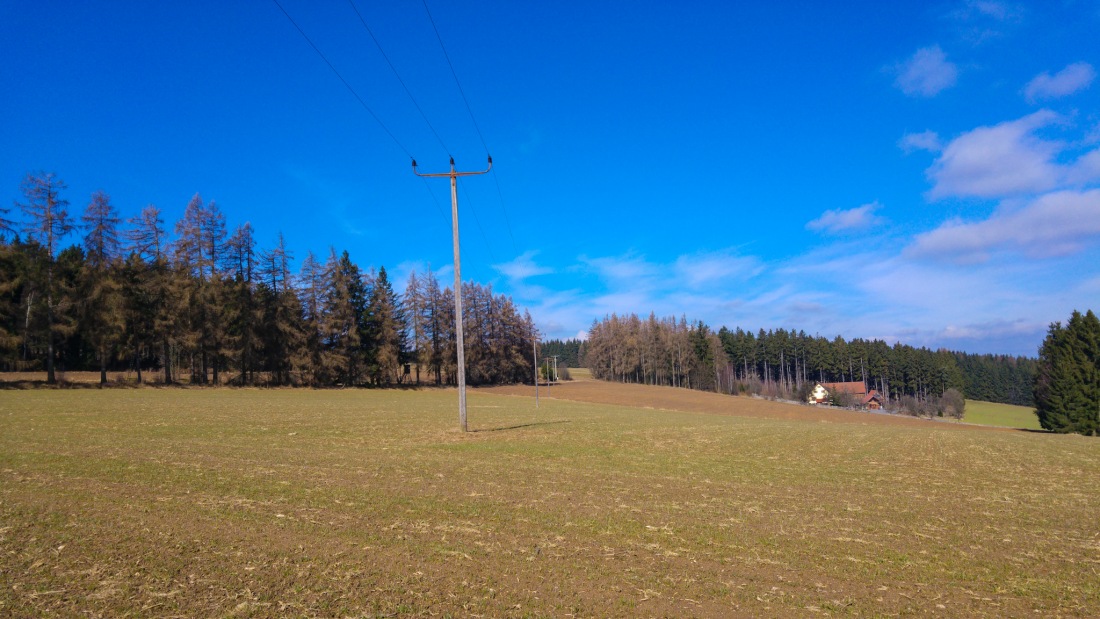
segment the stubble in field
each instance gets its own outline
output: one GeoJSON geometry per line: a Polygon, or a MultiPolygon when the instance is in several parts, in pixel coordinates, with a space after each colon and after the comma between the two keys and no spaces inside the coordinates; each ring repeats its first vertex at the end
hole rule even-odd
{"type": "Polygon", "coordinates": [[[1093,615],[1100,613],[1100,443],[1086,438],[844,421],[709,415],[545,399],[536,412],[530,398],[476,392],[470,395],[471,434],[457,432],[454,391],[364,391],[144,389],[0,392],[0,615],[165,616],[470,616],[692,616],[844,614],[1093,615]]]}

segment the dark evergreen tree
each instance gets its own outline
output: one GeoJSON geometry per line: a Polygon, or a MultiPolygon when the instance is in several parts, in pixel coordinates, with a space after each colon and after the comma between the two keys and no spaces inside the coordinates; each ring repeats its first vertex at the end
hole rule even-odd
{"type": "Polygon", "coordinates": [[[407,328],[400,298],[393,290],[384,267],[381,267],[374,278],[369,300],[367,314],[367,346],[371,352],[369,358],[369,373],[374,384],[389,384],[401,382],[403,378],[402,360],[405,355],[407,347],[407,328]]]}
{"type": "Polygon", "coordinates": [[[298,298],[290,272],[289,265],[292,257],[286,247],[284,237],[280,234],[276,247],[269,251],[262,251],[260,255],[259,276],[260,336],[262,340],[264,366],[270,374],[270,382],[275,385],[292,385],[292,371],[294,367],[303,365],[308,355],[306,351],[301,302],[298,298]]]}
{"type": "Polygon", "coordinates": [[[120,270],[118,263],[121,249],[118,226],[121,221],[109,197],[101,190],[93,194],[82,218],[85,232],[84,243],[86,258],[80,280],[78,297],[81,327],[85,341],[94,350],[100,373],[100,384],[106,384],[108,363],[112,361],[124,334],[125,328],[122,293],[119,277],[120,270]]]}
{"type": "Polygon", "coordinates": [[[1083,315],[1075,310],[1064,328],[1060,323],[1052,324],[1040,349],[1038,372],[1034,392],[1036,413],[1043,428],[1054,432],[1100,435],[1100,321],[1090,309],[1083,315]]]}
{"type": "Polygon", "coordinates": [[[26,218],[24,231],[28,239],[35,242],[44,249],[42,268],[32,271],[42,278],[37,283],[39,303],[27,311],[40,308],[45,317],[44,325],[45,355],[48,384],[56,383],[55,368],[55,342],[60,324],[59,320],[62,309],[55,270],[55,263],[62,239],[72,230],[73,226],[67,211],[68,201],[61,198],[60,192],[68,187],[52,173],[40,172],[26,175],[22,185],[22,190],[26,201],[19,204],[26,218]]]}

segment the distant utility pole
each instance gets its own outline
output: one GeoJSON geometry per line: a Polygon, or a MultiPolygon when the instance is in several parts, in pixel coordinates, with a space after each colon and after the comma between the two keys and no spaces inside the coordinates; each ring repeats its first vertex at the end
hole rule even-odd
{"type": "Polygon", "coordinates": [[[539,406],[539,399],[538,384],[539,378],[538,374],[537,353],[537,338],[533,338],[533,357],[534,361],[533,365],[534,369],[535,389],[535,398],[536,410],[539,406]]]}
{"type": "Polygon", "coordinates": [[[456,172],[454,158],[450,157],[450,172],[424,174],[417,172],[417,163],[414,158],[412,165],[414,174],[423,177],[450,177],[451,190],[455,288],[454,286],[455,325],[457,344],[457,366],[459,397],[459,421],[461,431],[467,432],[467,416],[465,378],[465,364],[461,288],[462,284],[460,262],[458,206],[457,199],[457,177],[485,174],[492,169],[492,157],[488,156],[488,167],[483,171],[456,172]]]}

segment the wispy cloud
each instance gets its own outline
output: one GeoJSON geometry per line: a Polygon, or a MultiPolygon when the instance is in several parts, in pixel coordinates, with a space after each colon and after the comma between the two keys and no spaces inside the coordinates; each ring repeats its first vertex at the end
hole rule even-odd
{"type": "Polygon", "coordinates": [[[966,4],[974,10],[983,15],[997,20],[1002,21],[1008,18],[1014,13],[1015,9],[1010,7],[1007,3],[988,0],[973,0],[966,4]]]}
{"type": "Polygon", "coordinates": [[[506,277],[513,281],[524,280],[531,277],[553,273],[553,269],[539,265],[534,262],[534,258],[539,252],[531,250],[526,252],[509,262],[492,265],[494,269],[501,273],[506,277]]]}
{"type": "MultiPolygon", "coordinates": [[[[840,242],[768,262],[729,250],[697,255],[684,255],[667,262],[653,262],[636,255],[578,259],[582,270],[601,269],[606,286],[547,293],[517,300],[529,308],[546,337],[573,337],[590,326],[591,321],[612,313],[671,316],[702,320],[713,327],[794,328],[825,336],[865,337],[929,347],[950,346],[972,351],[1032,354],[1047,322],[1060,318],[1068,299],[1080,298],[1083,292],[1050,275],[1050,269],[994,251],[987,262],[962,266],[950,260],[933,260],[890,242],[872,246],[840,242]],[[758,265],[750,278],[740,271],[730,276],[722,276],[734,265],[758,265]],[[695,269],[706,274],[693,281],[684,275],[695,269]]],[[[1058,208],[1039,205],[1040,212],[1023,223],[1028,226],[1058,208]]],[[[987,225],[993,232],[1014,229],[1018,221],[987,225]]],[[[573,270],[569,265],[558,265],[558,274],[573,270]]],[[[1005,243],[1019,242],[1019,234],[1005,243]]],[[[988,239],[986,229],[976,231],[988,239]]],[[[1045,238],[1062,238],[1053,232],[1045,238]]]]}
{"type": "Polygon", "coordinates": [[[1100,179],[1100,148],[1087,153],[1077,160],[1068,171],[1067,178],[1068,182],[1075,185],[1081,185],[1094,182],[1100,179]]]}
{"type": "Polygon", "coordinates": [[[876,201],[855,208],[844,210],[827,210],[818,218],[806,224],[806,229],[835,234],[857,231],[866,230],[882,223],[883,219],[875,215],[875,211],[879,210],[882,205],[876,201]]]}
{"type": "Polygon", "coordinates": [[[942,142],[937,132],[928,130],[918,133],[909,133],[904,135],[898,142],[898,146],[907,154],[918,150],[923,150],[931,152],[939,152],[943,147],[942,142]]]}
{"type": "Polygon", "coordinates": [[[747,257],[725,252],[680,256],[675,262],[674,269],[679,279],[684,282],[690,287],[695,288],[733,280],[742,281],[757,275],[761,272],[762,266],[759,260],[753,257],[747,257]]]}
{"type": "Polygon", "coordinates": [[[1086,191],[1063,190],[1044,195],[1020,208],[1002,207],[987,219],[971,222],[952,220],[929,232],[918,235],[907,251],[911,255],[924,258],[937,258],[958,263],[986,262],[994,252],[1012,252],[1035,258],[1066,255],[1080,251],[1088,242],[1100,240],[1100,189],[1086,191]]]}
{"type": "Polygon", "coordinates": [[[1085,62],[1078,62],[1069,65],[1054,75],[1046,71],[1032,79],[1025,87],[1024,92],[1026,99],[1030,102],[1065,97],[1088,87],[1096,77],[1096,72],[1090,64],[1085,62]]]}
{"type": "Polygon", "coordinates": [[[904,93],[909,96],[932,97],[955,84],[958,72],[956,65],[947,60],[946,53],[937,45],[930,47],[919,49],[913,56],[895,67],[896,76],[895,85],[904,93]]]}
{"type": "Polygon", "coordinates": [[[1016,3],[993,0],[968,0],[959,8],[950,13],[950,17],[960,21],[970,21],[983,20],[997,22],[1016,22],[1022,18],[1024,11],[1022,7],[1016,3]]]}
{"type": "Polygon", "coordinates": [[[989,0],[970,0],[962,4],[948,13],[947,17],[959,26],[964,39],[975,45],[979,45],[1004,35],[1004,30],[1008,27],[1022,22],[1025,11],[1019,3],[989,0]]]}
{"type": "Polygon", "coordinates": [[[1044,140],[1035,135],[1035,131],[1059,121],[1060,116],[1048,110],[1041,110],[1022,118],[989,127],[979,127],[956,138],[949,143],[927,173],[934,184],[928,196],[935,199],[951,196],[997,197],[1050,190],[1057,186],[1064,171],[1053,159],[1065,147],[1061,143],[1044,140]]]}
{"type": "Polygon", "coordinates": [[[626,256],[589,258],[581,256],[581,261],[589,270],[600,278],[612,284],[625,283],[635,287],[642,286],[648,286],[651,279],[657,276],[659,270],[656,266],[646,261],[643,256],[631,255],[626,256]]]}

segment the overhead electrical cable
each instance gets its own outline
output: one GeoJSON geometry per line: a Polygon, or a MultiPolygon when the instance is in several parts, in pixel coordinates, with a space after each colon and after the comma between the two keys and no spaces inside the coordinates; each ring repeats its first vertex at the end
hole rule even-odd
{"type": "MultiPolygon", "coordinates": [[[[424,7],[451,72],[475,129],[488,155],[489,149],[468,101],[440,33],[426,1],[422,0],[424,7]]],[[[508,232],[513,245],[513,249],[518,255],[518,247],[510,223],[497,176],[494,171],[493,178],[496,183],[502,211],[508,232]]]]}
{"type": "Polygon", "coordinates": [[[468,112],[485,150],[488,155],[489,150],[479,126],[473,114],[472,110],[461,86],[456,72],[431,13],[426,0],[423,0],[423,4],[436,35],[446,60],[454,78],[460,94],[466,106],[468,112]]]}
{"type": "MultiPolygon", "coordinates": [[[[491,260],[496,264],[498,261],[492,249],[492,245],[489,243],[488,238],[477,214],[477,209],[472,208],[472,204],[468,193],[464,193],[463,202],[468,205],[468,207],[473,216],[490,256],[491,260]]],[[[459,186],[456,184],[456,192],[459,186]]]]}
{"type": "Polygon", "coordinates": [[[440,202],[437,197],[432,191],[430,186],[425,178],[421,177],[421,179],[426,190],[430,195],[437,210],[440,215],[445,217],[446,214],[440,202]]]}
{"type": "Polygon", "coordinates": [[[348,0],[363,27],[367,32],[399,82],[429,128],[435,136],[444,150],[449,156],[453,156],[441,137],[434,127],[388,56],[385,52],[377,38],[366,22],[354,1],[355,0],[348,0]]]}
{"type": "Polygon", "coordinates": [[[507,214],[507,210],[504,206],[504,201],[498,177],[494,169],[492,176],[495,182],[499,199],[500,198],[501,210],[504,215],[507,229],[513,245],[513,250],[518,254],[518,248],[511,228],[509,219],[507,214]]]}
{"type": "Polygon", "coordinates": [[[278,0],[271,0],[277,6],[306,41],[328,66],[348,90],[394,142],[411,160],[413,157],[408,149],[401,143],[380,118],[370,107],[341,74],[280,3],[278,0]]]}

